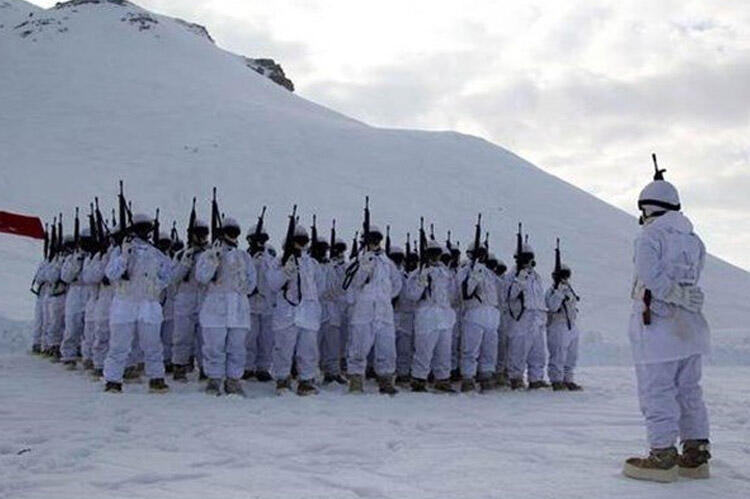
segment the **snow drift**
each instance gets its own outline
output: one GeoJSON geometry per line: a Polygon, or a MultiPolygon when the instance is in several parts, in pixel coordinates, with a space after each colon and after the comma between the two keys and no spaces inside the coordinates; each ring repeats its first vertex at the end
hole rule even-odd
{"type": "MultiPolygon", "coordinates": [[[[0,0],[0,64],[3,76],[0,86],[0,185],[3,209],[34,214],[49,219],[61,209],[69,219],[76,205],[83,207],[96,195],[114,205],[117,179],[122,179],[137,212],[161,207],[163,221],[177,220],[183,230],[192,197],[198,195],[203,218],[207,217],[211,186],[218,186],[222,210],[250,224],[263,204],[269,206],[268,223],[274,240],[281,238],[288,210],[297,202],[306,224],[314,212],[325,226],[335,217],[341,235],[350,239],[360,222],[363,196],[371,196],[374,223],[391,225],[395,237],[401,241],[409,230],[414,236],[420,215],[433,222],[441,239],[449,228],[464,245],[470,239],[477,211],[483,213],[493,251],[510,264],[517,221],[523,221],[545,277],[551,272],[555,237],[561,237],[565,259],[574,269],[574,285],[582,296],[583,362],[627,361],[626,333],[631,277],[632,239],[638,228],[631,216],[546,173],[504,149],[479,138],[454,133],[383,129],[372,127],[300,98],[248,67],[244,57],[219,49],[205,32],[186,22],[151,13],[128,2],[77,1],[44,11],[19,0],[0,0]]],[[[721,352],[750,351],[750,274],[715,258],[709,258],[703,283],[707,293],[707,313],[721,352]]],[[[28,321],[32,313],[32,295],[26,292],[42,245],[4,235],[0,239],[0,317],[28,321]]],[[[644,183],[649,180],[648,156],[643,163],[644,183]]]]}

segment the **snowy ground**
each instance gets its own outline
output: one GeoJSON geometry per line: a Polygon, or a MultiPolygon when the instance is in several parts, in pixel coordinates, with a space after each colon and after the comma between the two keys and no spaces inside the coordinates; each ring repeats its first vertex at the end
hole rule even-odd
{"type": "Polygon", "coordinates": [[[463,395],[402,394],[393,398],[376,395],[348,396],[339,388],[326,389],[318,397],[274,396],[271,385],[248,384],[249,399],[214,398],[199,392],[198,383],[175,386],[172,394],[148,395],[145,385],[127,385],[124,395],[103,394],[100,384],[41,359],[22,354],[0,354],[0,497],[327,497],[540,497],[750,497],[750,415],[748,411],[750,368],[713,367],[706,369],[705,389],[713,424],[714,479],[662,485],[631,481],[620,476],[621,459],[644,448],[642,423],[637,407],[631,368],[584,368],[579,379],[588,389],[582,393],[503,393],[463,395]]]}

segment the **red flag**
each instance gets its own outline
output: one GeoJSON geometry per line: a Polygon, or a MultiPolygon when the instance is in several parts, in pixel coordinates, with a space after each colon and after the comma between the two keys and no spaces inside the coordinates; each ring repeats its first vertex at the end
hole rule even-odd
{"type": "Polygon", "coordinates": [[[10,212],[0,211],[0,232],[8,233],[40,239],[44,239],[44,230],[41,221],[38,217],[33,217],[11,213],[10,212]]]}

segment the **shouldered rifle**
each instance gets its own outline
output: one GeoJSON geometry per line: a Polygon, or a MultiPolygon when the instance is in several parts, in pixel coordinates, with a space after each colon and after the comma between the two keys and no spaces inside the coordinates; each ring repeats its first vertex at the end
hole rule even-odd
{"type": "Polygon", "coordinates": [[[486,231],[485,236],[484,246],[488,253],[489,256],[489,232],[487,232],[486,231]]]}
{"type": "Polygon", "coordinates": [[[192,206],[187,227],[187,244],[190,245],[192,232],[194,229],[197,217],[196,210],[196,197],[193,197],[192,202],[192,206]]]}
{"type": "Polygon", "coordinates": [[[430,223],[430,240],[434,241],[435,240],[434,225],[433,223],[430,223]]]}
{"type": "Polygon", "coordinates": [[[329,252],[330,258],[333,258],[334,252],[334,248],[336,241],[336,223],[335,219],[333,219],[330,234],[330,239],[329,252]]]}
{"type": "Polygon", "coordinates": [[[386,232],[385,251],[386,255],[390,255],[391,251],[391,246],[390,229],[390,225],[386,225],[386,232]]]}
{"type": "Polygon", "coordinates": [[[294,252],[294,242],[293,242],[296,223],[296,213],[297,207],[296,203],[293,207],[293,210],[289,218],[286,234],[284,242],[281,263],[283,267],[287,262],[294,252]]]}
{"type": "Polygon", "coordinates": [[[312,218],[311,235],[311,242],[310,246],[311,250],[315,251],[314,249],[318,242],[318,237],[316,219],[316,214],[313,214],[312,218]]]}
{"type": "Polygon", "coordinates": [[[74,242],[76,249],[79,247],[80,241],[80,228],[79,209],[77,206],[75,210],[74,229],[74,242]]]}
{"type": "Polygon", "coordinates": [[[255,228],[254,237],[255,241],[259,241],[263,233],[264,218],[266,210],[266,206],[263,206],[260,216],[258,217],[258,221],[255,228]]]}
{"type": "Polygon", "coordinates": [[[45,260],[48,258],[49,252],[49,229],[48,224],[45,224],[44,235],[43,256],[45,260]]]}
{"type": "Polygon", "coordinates": [[[99,251],[103,253],[105,252],[108,246],[107,237],[110,234],[105,234],[106,226],[102,215],[100,210],[98,201],[98,197],[95,197],[95,201],[94,205],[95,209],[95,220],[97,231],[97,240],[99,251]]]}
{"type": "Polygon", "coordinates": [[[353,238],[352,245],[350,252],[350,260],[352,260],[356,259],[359,251],[358,244],[358,231],[355,231],[355,234],[353,238]]]}
{"type": "Polygon", "coordinates": [[[654,175],[653,180],[664,180],[664,174],[666,171],[666,169],[659,169],[657,162],[656,154],[652,152],[652,159],[654,166],[655,171],[654,175]]]}
{"type": "Polygon", "coordinates": [[[554,285],[554,289],[557,290],[561,281],[561,274],[562,266],[561,261],[560,242],[559,238],[556,239],[555,260],[555,266],[553,274],[554,285]]]}
{"type": "MultiPolygon", "coordinates": [[[[97,228],[94,207],[94,203],[90,203],[90,212],[88,217],[89,225],[89,233],[92,240],[95,244],[99,242],[100,235],[99,234],[97,228]]],[[[90,246],[94,248],[94,245],[90,246]]]]}
{"type": "Polygon", "coordinates": [[[450,252],[453,248],[453,247],[451,239],[451,232],[450,230],[447,232],[446,247],[450,252]]]}
{"type": "Polygon", "coordinates": [[[222,221],[220,212],[217,200],[216,187],[213,187],[212,205],[211,214],[211,242],[213,243],[219,239],[222,227],[222,221]]]}
{"type": "Polygon", "coordinates": [[[478,254],[481,243],[481,213],[479,213],[477,218],[477,222],[475,226],[474,246],[471,257],[471,264],[472,270],[475,265],[478,258],[478,254]]]}
{"type": "Polygon", "coordinates": [[[59,212],[58,219],[58,232],[57,236],[58,240],[57,242],[58,246],[58,251],[62,251],[63,249],[63,214],[59,212]]]}
{"type": "Polygon", "coordinates": [[[523,252],[523,242],[522,227],[522,223],[519,222],[518,226],[516,252],[516,278],[520,273],[521,268],[520,263],[521,255],[523,252]]]}
{"type": "Polygon", "coordinates": [[[365,203],[364,214],[363,229],[364,245],[364,249],[367,250],[367,244],[369,244],[370,234],[370,221],[369,196],[366,196],[365,203]]]}
{"type": "Polygon", "coordinates": [[[426,233],[424,227],[424,218],[420,217],[419,243],[419,265],[420,269],[424,267],[427,263],[426,248],[427,240],[426,233]]]}
{"type": "Polygon", "coordinates": [[[158,247],[160,236],[160,227],[159,216],[160,212],[159,208],[156,208],[156,210],[154,222],[154,228],[152,237],[153,239],[153,244],[158,247]]]}
{"type": "Polygon", "coordinates": [[[405,249],[405,263],[409,258],[411,254],[411,248],[410,233],[407,232],[407,235],[405,249]]]}
{"type": "Polygon", "coordinates": [[[58,218],[54,217],[52,222],[50,235],[49,240],[49,244],[48,261],[52,261],[57,254],[58,249],[57,240],[57,219],[58,218]]]}
{"type": "Polygon", "coordinates": [[[177,241],[179,237],[178,232],[176,226],[176,220],[173,220],[172,229],[171,227],[170,235],[170,239],[173,243],[177,241]]]}

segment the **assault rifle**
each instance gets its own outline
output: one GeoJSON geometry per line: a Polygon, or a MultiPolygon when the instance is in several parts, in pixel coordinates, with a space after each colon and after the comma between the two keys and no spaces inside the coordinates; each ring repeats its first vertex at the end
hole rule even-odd
{"type": "Polygon", "coordinates": [[[329,252],[330,258],[332,258],[334,254],[334,248],[336,241],[336,222],[334,218],[332,221],[332,225],[330,235],[330,239],[329,252]]]}
{"type": "Polygon", "coordinates": [[[193,197],[192,202],[192,206],[187,227],[187,243],[190,244],[191,240],[191,235],[195,227],[197,217],[196,210],[196,197],[193,197]]]}
{"type": "Polygon", "coordinates": [[[427,263],[426,247],[427,243],[427,239],[424,227],[424,218],[420,216],[419,242],[418,250],[419,252],[419,265],[420,269],[424,267],[427,263]]]}
{"type": "Polygon", "coordinates": [[[391,251],[391,246],[390,229],[390,225],[386,225],[386,234],[385,251],[386,255],[390,255],[391,251]]]}
{"type": "Polygon", "coordinates": [[[79,208],[77,207],[75,208],[74,231],[74,244],[76,249],[78,249],[80,242],[80,229],[79,208]]]}
{"type": "Polygon", "coordinates": [[[159,215],[160,211],[159,208],[156,208],[154,223],[154,227],[152,236],[153,244],[154,246],[158,247],[160,238],[160,228],[159,215]]]}
{"type": "Polygon", "coordinates": [[[664,180],[664,176],[663,174],[668,170],[664,169],[659,169],[657,162],[656,154],[652,152],[652,158],[654,166],[655,171],[654,175],[653,180],[657,181],[658,180],[664,180]]]}
{"type": "Polygon", "coordinates": [[[257,222],[253,236],[256,241],[260,241],[261,236],[262,238],[263,230],[264,218],[266,210],[266,206],[262,206],[262,210],[257,222]]]}
{"type": "Polygon", "coordinates": [[[516,276],[520,275],[519,274],[521,269],[520,264],[520,260],[523,249],[522,223],[519,222],[518,226],[517,239],[517,243],[515,259],[516,259],[516,276]]]}
{"type": "Polygon", "coordinates": [[[474,245],[471,257],[471,268],[473,269],[475,265],[478,258],[479,249],[481,244],[481,213],[478,214],[477,222],[475,226],[474,245]]]}
{"type": "Polygon", "coordinates": [[[221,234],[222,226],[222,220],[217,201],[216,187],[214,187],[213,192],[211,212],[211,225],[210,230],[212,243],[216,242],[219,238],[221,234]]]}
{"type": "Polygon", "coordinates": [[[297,219],[296,214],[297,207],[296,203],[293,207],[293,211],[289,217],[288,225],[284,242],[281,263],[283,267],[294,253],[294,242],[293,242],[296,223],[297,219]]]}

